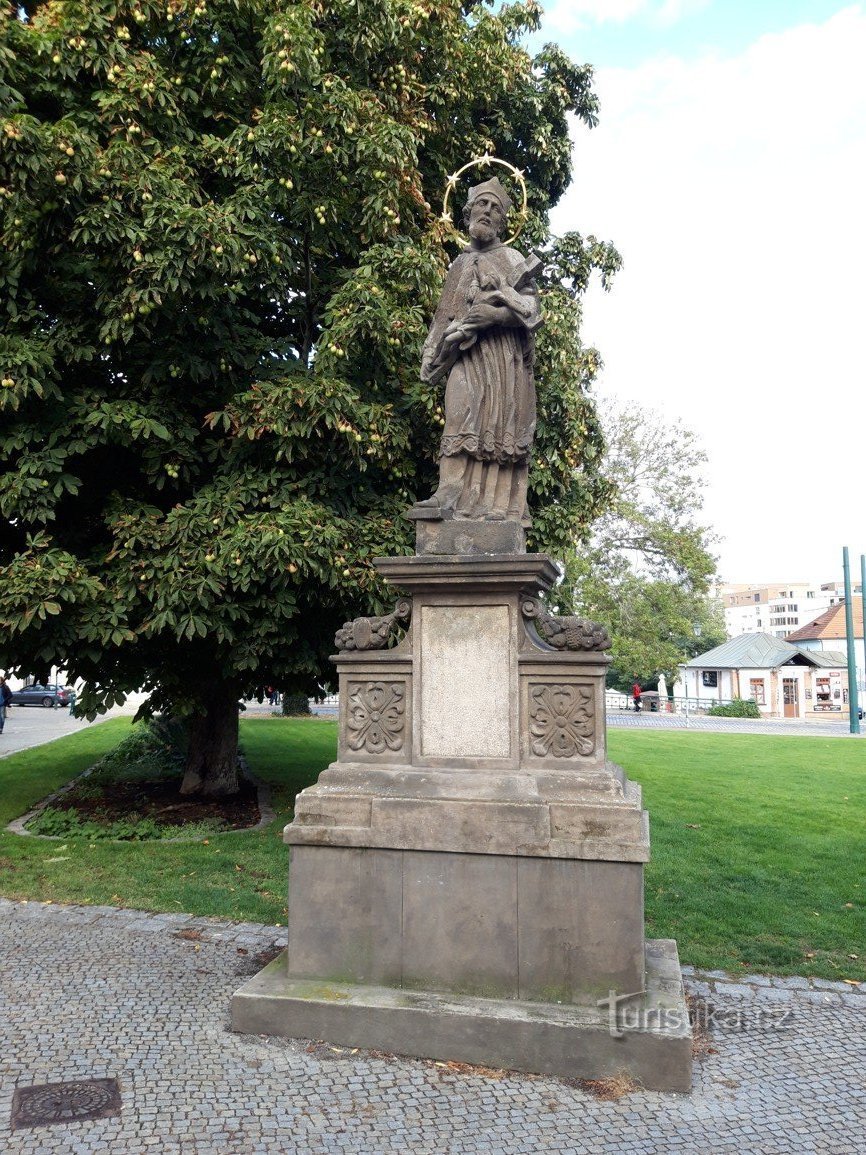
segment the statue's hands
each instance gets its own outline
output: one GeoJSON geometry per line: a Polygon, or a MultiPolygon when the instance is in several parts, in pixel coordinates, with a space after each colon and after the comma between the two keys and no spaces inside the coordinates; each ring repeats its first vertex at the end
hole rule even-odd
{"type": "Polygon", "coordinates": [[[477,299],[472,305],[461,323],[462,327],[477,330],[500,324],[507,323],[510,319],[510,311],[505,307],[496,303],[497,293],[493,293],[481,300],[477,299]]]}
{"type": "Polygon", "coordinates": [[[454,344],[462,341],[468,337],[472,332],[471,328],[467,328],[464,320],[452,322],[445,331],[443,338],[443,349],[447,349],[454,344]]]}

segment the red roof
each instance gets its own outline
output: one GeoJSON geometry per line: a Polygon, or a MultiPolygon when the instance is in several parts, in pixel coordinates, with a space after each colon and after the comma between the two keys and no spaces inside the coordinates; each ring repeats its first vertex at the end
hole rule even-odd
{"type": "MultiPolygon", "coordinates": [[[[785,640],[795,645],[798,641],[816,639],[846,639],[845,604],[840,604],[830,608],[812,621],[787,635],[785,640]]],[[[862,599],[858,596],[853,599],[853,627],[855,637],[863,638],[863,612],[862,599]]]]}

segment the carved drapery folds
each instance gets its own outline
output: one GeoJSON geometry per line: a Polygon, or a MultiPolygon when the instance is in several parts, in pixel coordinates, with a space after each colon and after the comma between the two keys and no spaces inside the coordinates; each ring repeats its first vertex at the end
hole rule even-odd
{"type": "Polygon", "coordinates": [[[592,688],[567,684],[534,684],[529,687],[529,722],[532,753],[539,757],[569,758],[591,755],[596,747],[592,688]]]}
{"type": "Polygon", "coordinates": [[[346,716],[346,737],[348,745],[354,751],[365,751],[371,754],[381,754],[388,750],[395,751],[400,750],[404,743],[405,715],[405,684],[401,682],[370,681],[348,683],[348,708],[346,716]]]}
{"type": "Polygon", "coordinates": [[[558,616],[547,613],[540,599],[529,597],[522,600],[521,609],[524,617],[533,621],[539,637],[555,649],[565,650],[602,651],[610,649],[612,643],[607,628],[588,619],[574,616],[558,616]]]}
{"type": "Polygon", "coordinates": [[[408,624],[411,614],[411,600],[407,598],[399,598],[391,614],[379,617],[362,617],[346,623],[335,635],[335,644],[338,651],[363,651],[387,648],[398,627],[408,624]]]}

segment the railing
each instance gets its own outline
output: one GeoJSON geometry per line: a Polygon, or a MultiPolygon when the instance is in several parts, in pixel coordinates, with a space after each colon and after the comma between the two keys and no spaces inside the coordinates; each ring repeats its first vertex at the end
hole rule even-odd
{"type": "MultiPolygon", "coordinates": [[[[670,697],[661,700],[656,692],[645,692],[641,698],[641,712],[645,713],[656,712],[682,714],[705,714],[710,707],[729,704],[733,699],[725,698],[670,697]]],[[[634,711],[634,701],[631,695],[612,690],[607,690],[605,696],[606,711],[610,712],[623,711],[634,711]]]]}
{"type": "Polygon", "coordinates": [[[319,700],[311,698],[309,701],[310,710],[314,712],[318,710],[329,712],[339,710],[339,694],[330,694],[319,700]]]}

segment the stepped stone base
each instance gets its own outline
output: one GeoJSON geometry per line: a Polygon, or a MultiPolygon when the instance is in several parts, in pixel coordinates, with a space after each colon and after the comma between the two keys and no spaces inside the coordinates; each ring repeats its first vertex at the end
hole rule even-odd
{"type": "Polygon", "coordinates": [[[607,759],[604,699],[609,637],[602,627],[579,618],[550,615],[543,600],[560,574],[550,557],[522,553],[522,528],[514,522],[425,521],[420,510],[417,555],[376,560],[380,575],[403,591],[392,614],[348,622],[337,635],[340,708],[338,759],[295,799],[294,821],[283,832],[290,851],[287,954],[236,994],[233,1006],[235,1030],[325,1039],[346,1045],[580,1078],[601,1078],[624,1070],[651,1088],[685,1090],[690,1083],[691,1043],[674,943],[645,943],[642,872],[651,847],[640,787],[607,759]],[[634,1019],[634,1029],[618,1030],[618,1010],[634,1019]]]}
{"type": "Polygon", "coordinates": [[[318,1039],[338,1045],[564,1077],[594,1079],[626,1074],[651,1090],[684,1092],[691,1087],[692,1037],[675,943],[670,940],[647,940],[645,990],[629,996],[620,994],[614,1006],[575,1006],[505,999],[488,999],[448,993],[288,978],[285,952],[237,991],[232,1001],[232,1030],[244,1033],[318,1039]]]}

